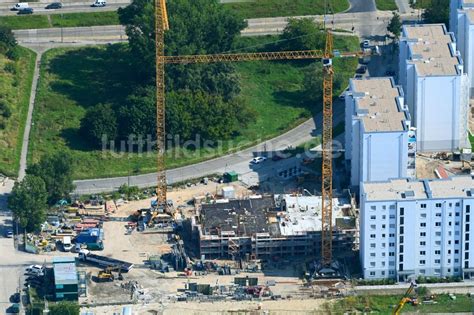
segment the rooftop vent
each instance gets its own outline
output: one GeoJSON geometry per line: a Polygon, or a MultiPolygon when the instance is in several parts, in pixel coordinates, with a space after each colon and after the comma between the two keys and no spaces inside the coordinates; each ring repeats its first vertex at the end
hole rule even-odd
{"type": "Polygon", "coordinates": [[[408,191],[404,191],[406,192],[401,193],[401,197],[404,199],[409,198],[413,198],[415,196],[414,191],[410,190],[408,191]]]}

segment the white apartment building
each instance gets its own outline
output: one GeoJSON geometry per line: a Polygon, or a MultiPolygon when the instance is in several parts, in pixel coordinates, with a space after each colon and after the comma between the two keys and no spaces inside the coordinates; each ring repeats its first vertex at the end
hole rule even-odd
{"type": "Polygon", "coordinates": [[[397,179],[383,182],[363,183],[360,194],[360,256],[364,278],[370,279],[395,278],[402,281],[412,276],[442,277],[447,276],[460,276],[466,278],[474,278],[474,245],[471,241],[472,222],[471,217],[474,210],[474,180],[469,176],[461,176],[443,180],[419,180],[397,179]]]}
{"type": "Polygon", "coordinates": [[[447,32],[443,24],[427,24],[423,25],[403,25],[399,48],[399,82],[403,88],[405,96],[405,101],[408,106],[412,121],[412,125],[417,129],[417,150],[421,152],[448,152],[456,151],[469,146],[467,137],[469,100],[469,78],[464,72],[463,60],[456,48],[456,43],[453,34],[447,32]]]}
{"type": "Polygon", "coordinates": [[[410,130],[410,116],[404,103],[402,89],[394,83],[393,78],[383,77],[360,80],[351,79],[348,92],[346,92],[345,135],[345,155],[346,165],[351,174],[351,185],[355,190],[359,187],[361,182],[386,180],[390,178],[415,177],[415,163],[416,141],[414,132],[410,130]]]}
{"type": "Polygon", "coordinates": [[[451,0],[450,7],[450,31],[454,33],[457,43],[457,47],[461,54],[464,64],[464,71],[468,74],[470,81],[470,94],[472,95],[474,91],[474,0],[451,0]]]}

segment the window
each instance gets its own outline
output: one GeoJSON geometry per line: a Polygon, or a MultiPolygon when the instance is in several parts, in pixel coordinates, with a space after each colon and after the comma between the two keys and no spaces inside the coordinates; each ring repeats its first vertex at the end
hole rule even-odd
{"type": "Polygon", "coordinates": [[[372,210],[376,210],[376,206],[371,206],[370,209],[372,210]]]}
{"type": "Polygon", "coordinates": [[[394,261],[390,261],[389,264],[389,266],[395,266],[395,262],[394,261]]]}
{"type": "Polygon", "coordinates": [[[385,210],[386,210],[386,205],[382,205],[382,209],[385,210]]]}
{"type": "Polygon", "coordinates": [[[376,229],[376,225],[370,225],[370,229],[375,230],[376,229]]]}
{"type": "Polygon", "coordinates": [[[441,270],[442,269],[434,269],[434,273],[436,274],[440,274],[441,270]]]}
{"type": "Polygon", "coordinates": [[[389,209],[395,209],[395,204],[394,206],[393,204],[389,206],[389,209]]]}
{"type": "Polygon", "coordinates": [[[466,213],[470,213],[470,205],[466,205],[466,213]]]}
{"type": "Polygon", "coordinates": [[[420,255],[425,255],[427,253],[424,251],[420,251],[420,255]]]}
{"type": "Polygon", "coordinates": [[[436,264],[440,264],[440,259],[435,259],[434,262],[436,264]]]}
{"type": "Polygon", "coordinates": [[[420,246],[426,246],[426,242],[425,241],[421,241],[420,244],[420,246]]]}
{"type": "Polygon", "coordinates": [[[400,234],[404,234],[404,227],[402,226],[399,228],[400,234]]]}
{"type": "Polygon", "coordinates": [[[425,209],[427,205],[426,204],[422,204],[419,206],[423,209],[425,209]]]}
{"type": "Polygon", "coordinates": [[[376,237],[376,234],[370,234],[370,238],[373,239],[377,238],[376,237]]]}
{"type": "Polygon", "coordinates": [[[373,267],[375,267],[375,262],[370,262],[370,266],[373,267]]]}
{"type": "Polygon", "coordinates": [[[469,232],[470,228],[469,230],[470,227],[469,224],[466,224],[465,229],[466,232],[469,232]]]}
{"type": "Polygon", "coordinates": [[[455,264],[456,263],[459,263],[459,259],[454,259],[455,264]]]}
{"type": "Polygon", "coordinates": [[[439,241],[435,241],[435,245],[440,246],[441,244],[441,242],[439,241]]]}
{"type": "Polygon", "coordinates": [[[400,245],[399,248],[400,253],[403,253],[404,250],[404,246],[402,245],[400,245]]]}
{"type": "Polygon", "coordinates": [[[402,262],[403,262],[403,260],[404,256],[402,255],[399,256],[399,261],[402,262]]]}
{"type": "Polygon", "coordinates": [[[456,212],[455,215],[457,217],[461,216],[460,215],[460,212],[456,212]]]}
{"type": "Polygon", "coordinates": [[[441,208],[442,204],[441,203],[437,203],[434,205],[438,208],[441,208]]]}
{"type": "Polygon", "coordinates": [[[425,237],[426,236],[426,232],[420,232],[420,237],[425,237]]]}
{"type": "Polygon", "coordinates": [[[460,235],[459,231],[455,231],[455,235],[458,236],[460,235]]]}
{"type": "Polygon", "coordinates": [[[400,217],[400,225],[403,225],[404,223],[404,217],[400,217]]]}
{"type": "Polygon", "coordinates": [[[459,244],[459,240],[455,240],[455,244],[459,244]]]}
{"type": "Polygon", "coordinates": [[[371,215],[370,218],[371,220],[375,220],[376,218],[376,216],[375,215],[371,215]]]}
{"type": "Polygon", "coordinates": [[[448,207],[452,207],[452,203],[450,203],[449,202],[448,207]]]}
{"type": "Polygon", "coordinates": [[[465,243],[465,249],[466,251],[469,250],[469,243],[465,243]]]}
{"type": "Polygon", "coordinates": [[[451,259],[448,259],[447,262],[449,265],[451,263],[451,259]]]}
{"type": "Polygon", "coordinates": [[[396,273],[392,270],[390,270],[389,273],[389,275],[393,275],[396,273]]]}
{"type": "Polygon", "coordinates": [[[425,260],[420,260],[419,263],[421,265],[425,265],[425,260]]]}
{"type": "Polygon", "coordinates": [[[420,227],[426,227],[426,223],[422,222],[424,223],[420,223],[420,227]]]}
{"type": "Polygon", "coordinates": [[[399,271],[403,271],[403,264],[399,264],[399,271]]]}
{"type": "Polygon", "coordinates": [[[374,253],[370,253],[371,258],[372,257],[375,257],[377,255],[374,253]]]}
{"type": "Polygon", "coordinates": [[[402,206],[400,209],[400,216],[403,216],[404,214],[404,209],[402,206]]]}
{"type": "Polygon", "coordinates": [[[385,220],[386,219],[386,215],[382,215],[382,219],[385,220]]]}
{"type": "Polygon", "coordinates": [[[426,213],[421,213],[420,216],[423,220],[424,219],[427,217],[426,213]]]}
{"type": "Polygon", "coordinates": [[[469,233],[465,234],[465,240],[468,241],[469,241],[469,234],[467,234],[469,233]]]}
{"type": "Polygon", "coordinates": [[[469,262],[467,261],[465,261],[464,266],[464,268],[469,268],[469,262]]]}
{"type": "Polygon", "coordinates": [[[395,215],[390,215],[389,218],[391,219],[395,219],[395,215]]]}
{"type": "Polygon", "coordinates": [[[383,260],[381,264],[383,268],[385,265],[385,261],[384,262],[383,260]]]}
{"type": "Polygon", "coordinates": [[[456,207],[459,207],[460,205],[459,201],[458,203],[457,201],[455,204],[456,207]]]}
{"type": "Polygon", "coordinates": [[[385,229],[386,228],[386,224],[382,224],[382,229],[385,229]]]}
{"type": "Polygon", "coordinates": [[[440,225],[441,227],[441,222],[435,222],[435,226],[439,227],[440,225]]]}
{"type": "Polygon", "coordinates": [[[448,222],[448,226],[452,226],[452,222],[450,222],[452,221],[448,222]]]}
{"type": "Polygon", "coordinates": [[[454,272],[458,272],[460,270],[458,268],[454,268],[454,272]]]}
{"type": "Polygon", "coordinates": [[[405,237],[401,236],[399,238],[399,243],[403,243],[404,242],[404,238],[405,237]]]}
{"type": "Polygon", "coordinates": [[[385,275],[385,271],[381,271],[381,275],[384,276],[385,275]]]}
{"type": "Polygon", "coordinates": [[[371,271],[370,274],[370,276],[375,276],[375,272],[371,271]]]}
{"type": "Polygon", "coordinates": [[[448,254],[451,254],[451,250],[448,250],[448,254]]]}
{"type": "Polygon", "coordinates": [[[376,244],[375,243],[371,243],[370,246],[370,248],[376,248],[376,244]]]}
{"type": "Polygon", "coordinates": [[[459,250],[456,249],[455,252],[455,254],[459,254],[459,250]]]}
{"type": "Polygon", "coordinates": [[[394,247],[395,245],[395,243],[389,243],[389,244],[390,247],[394,247]]]}
{"type": "Polygon", "coordinates": [[[435,216],[437,217],[441,217],[441,213],[436,213],[435,216]]]}
{"type": "Polygon", "coordinates": [[[389,227],[391,228],[395,228],[395,224],[390,224],[389,227]]]}
{"type": "MultiPolygon", "coordinates": [[[[450,212],[449,215],[449,217],[452,217],[452,212],[450,212]]],[[[450,205],[451,205],[451,204],[450,203],[450,205]]]]}
{"type": "Polygon", "coordinates": [[[386,247],[386,243],[383,243],[381,244],[383,249],[384,248],[386,247]]]}
{"type": "Polygon", "coordinates": [[[457,220],[455,223],[456,226],[459,226],[460,224],[459,220],[458,222],[457,220]]]}
{"type": "Polygon", "coordinates": [[[469,253],[466,252],[465,255],[465,259],[469,259],[469,253]]]}
{"type": "Polygon", "coordinates": [[[420,269],[420,273],[423,274],[425,274],[425,270],[424,269],[420,269]]]}
{"type": "Polygon", "coordinates": [[[469,222],[470,220],[470,215],[466,215],[466,222],[469,222]]]}
{"type": "Polygon", "coordinates": [[[437,232],[436,231],[435,236],[441,236],[441,232],[437,232]]]}
{"type": "Polygon", "coordinates": [[[390,237],[395,237],[395,234],[394,233],[390,233],[389,236],[390,237]]]}
{"type": "Polygon", "coordinates": [[[386,234],[382,234],[382,238],[385,238],[386,236],[386,234]]]}
{"type": "Polygon", "coordinates": [[[386,255],[386,253],[384,252],[382,252],[382,257],[385,257],[386,255]]]}
{"type": "Polygon", "coordinates": [[[394,252],[389,252],[389,256],[392,257],[394,257],[394,252]]]}
{"type": "Polygon", "coordinates": [[[435,250],[435,254],[438,255],[442,254],[441,253],[441,251],[439,250],[435,250]]]}

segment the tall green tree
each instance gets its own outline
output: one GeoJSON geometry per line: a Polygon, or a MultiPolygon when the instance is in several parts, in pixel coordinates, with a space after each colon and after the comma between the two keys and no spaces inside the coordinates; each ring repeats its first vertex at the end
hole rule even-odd
{"type": "Polygon", "coordinates": [[[393,12],[393,15],[387,27],[387,31],[393,34],[397,40],[399,37],[401,32],[402,24],[400,16],[397,12],[393,12]]]}
{"type": "Polygon", "coordinates": [[[49,315],[79,315],[80,311],[80,307],[78,303],[77,302],[67,301],[62,301],[55,304],[50,304],[49,308],[50,310],[49,315]]]}
{"type": "Polygon", "coordinates": [[[48,195],[48,203],[51,205],[64,198],[68,198],[70,193],[74,190],[74,186],[72,181],[72,177],[74,162],[70,154],[63,152],[59,152],[52,155],[43,156],[40,161],[27,169],[27,173],[42,178],[45,184],[48,195]]]}
{"type": "Polygon", "coordinates": [[[45,183],[42,178],[28,174],[27,174],[21,182],[16,182],[8,199],[8,206],[12,211],[15,219],[19,222],[20,226],[29,232],[34,231],[38,231],[46,216],[47,202],[47,193],[45,183]]]}
{"type": "Polygon", "coordinates": [[[426,23],[443,23],[448,26],[449,20],[450,0],[431,0],[430,6],[426,8],[422,16],[422,17],[426,23]]]}
{"type": "Polygon", "coordinates": [[[290,18],[287,25],[283,31],[281,38],[283,40],[280,45],[282,50],[303,50],[322,49],[325,44],[325,33],[320,30],[320,26],[315,23],[312,18],[304,18],[300,19],[294,18],[290,18]]]}
{"type": "Polygon", "coordinates": [[[115,112],[110,104],[99,104],[89,109],[81,122],[80,132],[90,140],[90,141],[98,146],[101,146],[104,136],[109,142],[115,140],[117,137],[117,121],[115,112]]]}
{"type": "MultiPolygon", "coordinates": [[[[243,19],[230,12],[216,0],[175,0],[168,2],[168,12],[170,28],[165,34],[165,54],[170,55],[211,54],[230,51],[234,40],[246,25],[243,19]]],[[[235,67],[231,64],[217,63],[219,64],[195,65],[176,65],[167,67],[166,76],[166,86],[168,91],[182,89],[194,91],[203,91],[213,94],[219,94],[228,100],[240,93],[238,78],[235,74],[235,67]]],[[[155,72],[154,10],[153,1],[143,0],[134,0],[130,5],[118,11],[121,24],[125,25],[136,68],[148,80],[153,80],[155,72]]]]}
{"type": "Polygon", "coordinates": [[[119,114],[120,137],[123,139],[127,139],[131,135],[138,136],[142,136],[144,141],[149,134],[154,140],[156,137],[156,91],[154,86],[149,86],[147,87],[138,89],[136,92],[128,97],[123,106],[120,107],[119,114]]]}

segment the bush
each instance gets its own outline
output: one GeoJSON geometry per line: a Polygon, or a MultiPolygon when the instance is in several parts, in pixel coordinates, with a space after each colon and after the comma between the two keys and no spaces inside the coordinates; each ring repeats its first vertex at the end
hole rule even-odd
{"type": "Polygon", "coordinates": [[[393,279],[388,279],[370,280],[365,280],[361,279],[363,280],[355,280],[355,284],[360,286],[365,285],[369,286],[374,285],[391,285],[396,283],[397,282],[393,279]]]}
{"type": "Polygon", "coordinates": [[[15,46],[15,48],[12,48],[7,51],[6,56],[11,60],[15,60],[15,61],[19,59],[20,55],[18,51],[15,46]]]}
{"type": "Polygon", "coordinates": [[[416,281],[417,281],[418,284],[429,283],[445,283],[456,282],[460,282],[463,280],[459,277],[454,276],[441,278],[431,277],[427,277],[419,276],[416,281]]]}
{"type": "Polygon", "coordinates": [[[12,113],[11,110],[8,105],[5,101],[0,101],[0,116],[5,117],[3,118],[8,118],[10,117],[12,113]]]}
{"type": "Polygon", "coordinates": [[[2,130],[6,128],[6,122],[5,120],[0,118],[0,130],[2,130]]]}
{"type": "Polygon", "coordinates": [[[17,73],[17,69],[15,64],[11,62],[5,64],[4,69],[5,71],[10,73],[15,74],[17,73]]]}

